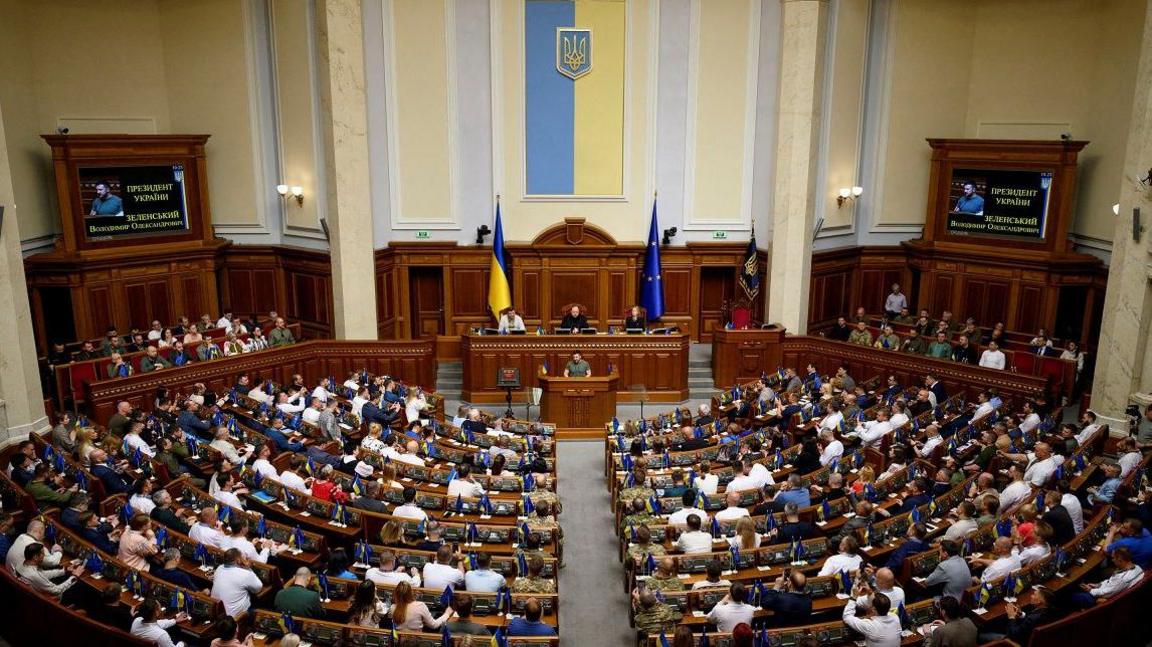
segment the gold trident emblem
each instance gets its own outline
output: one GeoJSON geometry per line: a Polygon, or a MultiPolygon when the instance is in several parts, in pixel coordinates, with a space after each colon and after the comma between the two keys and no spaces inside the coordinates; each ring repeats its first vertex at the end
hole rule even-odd
{"type": "Polygon", "coordinates": [[[588,42],[586,38],[579,38],[575,36],[562,38],[563,52],[563,64],[568,67],[571,72],[575,73],[583,67],[585,63],[587,55],[587,46],[588,42]]]}

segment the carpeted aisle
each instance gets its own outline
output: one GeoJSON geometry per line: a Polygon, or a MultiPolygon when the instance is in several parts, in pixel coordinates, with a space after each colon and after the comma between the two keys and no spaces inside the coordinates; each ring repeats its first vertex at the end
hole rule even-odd
{"type": "Polygon", "coordinates": [[[623,570],[617,558],[617,541],[612,529],[612,515],[603,475],[603,441],[566,441],[558,444],[558,475],[559,493],[564,507],[561,521],[565,536],[565,566],[560,577],[562,642],[567,645],[600,645],[608,647],[629,647],[635,644],[635,632],[628,625],[627,598],[622,589],[623,570]]]}

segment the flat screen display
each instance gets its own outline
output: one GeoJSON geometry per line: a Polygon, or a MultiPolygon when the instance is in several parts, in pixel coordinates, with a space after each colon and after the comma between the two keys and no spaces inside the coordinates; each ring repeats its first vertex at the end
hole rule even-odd
{"type": "Polygon", "coordinates": [[[951,235],[1022,238],[1044,240],[1053,175],[1051,171],[990,169],[957,169],[953,171],[949,189],[947,228],[951,235]]]}
{"type": "Polygon", "coordinates": [[[112,240],[129,237],[140,237],[186,231],[188,227],[183,164],[109,167],[82,167],[78,169],[85,237],[91,241],[112,240]]]}

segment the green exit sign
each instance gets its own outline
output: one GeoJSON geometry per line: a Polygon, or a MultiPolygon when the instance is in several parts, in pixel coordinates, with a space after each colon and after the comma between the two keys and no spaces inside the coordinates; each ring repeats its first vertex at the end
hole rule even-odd
{"type": "Polygon", "coordinates": [[[425,230],[421,230],[416,232],[416,239],[426,239],[430,238],[430,232],[425,230]]]}
{"type": "Polygon", "coordinates": [[[713,231],[713,239],[727,239],[727,231],[713,231]]]}

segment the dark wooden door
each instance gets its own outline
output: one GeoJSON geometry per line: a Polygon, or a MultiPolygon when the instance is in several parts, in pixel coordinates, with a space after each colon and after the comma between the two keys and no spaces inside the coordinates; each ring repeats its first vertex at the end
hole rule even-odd
{"type": "Polygon", "coordinates": [[[700,291],[698,321],[700,326],[698,339],[702,342],[711,342],[713,329],[724,325],[724,312],[726,304],[730,308],[735,292],[735,270],[730,266],[725,267],[701,267],[700,272],[700,291]]]}
{"type": "Polygon", "coordinates": [[[443,270],[439,267],[410,267],[409,272],[409,281],[410,307],[412,327],[411,332],[413,338],[428,338],[443,334],[443,270]]]}

